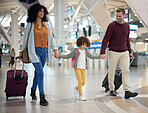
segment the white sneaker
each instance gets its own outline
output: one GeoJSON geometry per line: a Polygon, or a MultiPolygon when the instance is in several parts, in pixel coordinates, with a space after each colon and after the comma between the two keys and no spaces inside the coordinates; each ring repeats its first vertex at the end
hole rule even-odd
{"type": "Polygon", "coordinates": [[[79,97],[79,100],[84,101],[88,100],[82,95],[79,97]]]}
{"type": "Polygon", "coordinates": [[[77,91],[76,87],[74,87],[74,94],[75,98],[78,98],[78,89],[77,91]]]}

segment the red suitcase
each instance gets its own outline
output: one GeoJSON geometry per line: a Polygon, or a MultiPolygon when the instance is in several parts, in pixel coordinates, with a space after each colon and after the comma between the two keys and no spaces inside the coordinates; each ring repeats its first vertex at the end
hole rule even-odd
{"type": "Polygon", "coordinates": [[[6,88],[5,87],[6,98],[8,101],[8,97],[17,96],[21,96],[25,97],[26,93],[26,88],[28,84],[28,75],[26,71],[24,69],[24,63],[23,66],[22,70],[16,70],[16,62],[15,64],[15,70],[8,70],[7,73],[6,88]]]}

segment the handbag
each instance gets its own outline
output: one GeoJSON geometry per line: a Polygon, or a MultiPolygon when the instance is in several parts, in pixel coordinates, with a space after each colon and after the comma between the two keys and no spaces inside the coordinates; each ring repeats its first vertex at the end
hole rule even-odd
{"type": "Polygon", "coordinates": [[[31,32],[32,24],[32,22],[30,28],[28,35],[25,47],[22,53],[22,62],[25,63],[31,63],[29,60],[29,58],[27,46],[29,38],[30,32],[31,32]]]}

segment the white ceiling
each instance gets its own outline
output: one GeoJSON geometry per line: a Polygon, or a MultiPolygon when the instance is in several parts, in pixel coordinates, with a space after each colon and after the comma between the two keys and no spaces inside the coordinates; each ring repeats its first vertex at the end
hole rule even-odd
{"type": "Polygon", "coordinates": [[[15,10],[16,7],[20,7],[19,6],[15,0],[0,0],[0,14],[3,13],[9,12],[10,10],[14,8],[15,10]]]}
{"type": "Polygon", "coordinates": [[[115,9],[116,8],[128,6],[125,0],[106,0],[106,4],[108,9],[115,9]]]}
{"type": "MultiPolygon", "coordinates": [[[[21,8],[16,1],[18,0],[0,0],[0,16],[3,16],[7,13],[11,13],[11,9],[21,8]]],[[[127,6],[127,4],[125,0],[106,0],[106,4],[108,9],[111,9],[116,8],[120,6],[127,6]]],[[[73,5],[74,7],[75,9],[76,7],[79,2],[79,0],[68,0],[68,6],[69,6],[73,5]]],[[[45,2],[45,6],[48,8],[50,8],[51,5],[54,4],[54,0],[44,0],[45,2]]],[[[81,12],[84,12],[85,8],[84,7],[80,9],[84,10],[81,12]]]]}
{"type": "MultiPolygon", "coordinates": [[[[11,9],[16,9],[17,8],[19,12],[21,9],[22,9],[20,5],[16,2],[18,0],[0,0],[0,17],[3,17],[7,12],[7,15],[11,14],[11,9]]],[[[74,8],[76,8],[79,2],[79,0],[68,0],[68,2],[67,6],[72,6],[73,4],[74,8]]],[[[50,8],[53,3],[54,5],[54,0],[45,0],[45,5],[47,8],[48,10],[50,8]]],[[[84,11],[85,10],[86,10],[83,6],[82,7],[80,11],[80,13],[82,9],[82,14],[84,11]]]]}

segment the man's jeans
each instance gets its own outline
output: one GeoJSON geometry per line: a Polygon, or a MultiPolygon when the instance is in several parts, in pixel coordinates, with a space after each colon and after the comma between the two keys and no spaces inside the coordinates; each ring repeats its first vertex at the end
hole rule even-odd
{"type": "Polygon", "coordinates": [[[47,53],[47,48],[35,48],[36,54],[38,57],[40,62],[34,63],[33,62],[34,69],[35,67],[34,78],[32,88],[35,93],[37,86],[38,84],[40,94],[44,94],[44,81],[43,83],[44,74],[43,69],[46,61],[47,53]]]}

